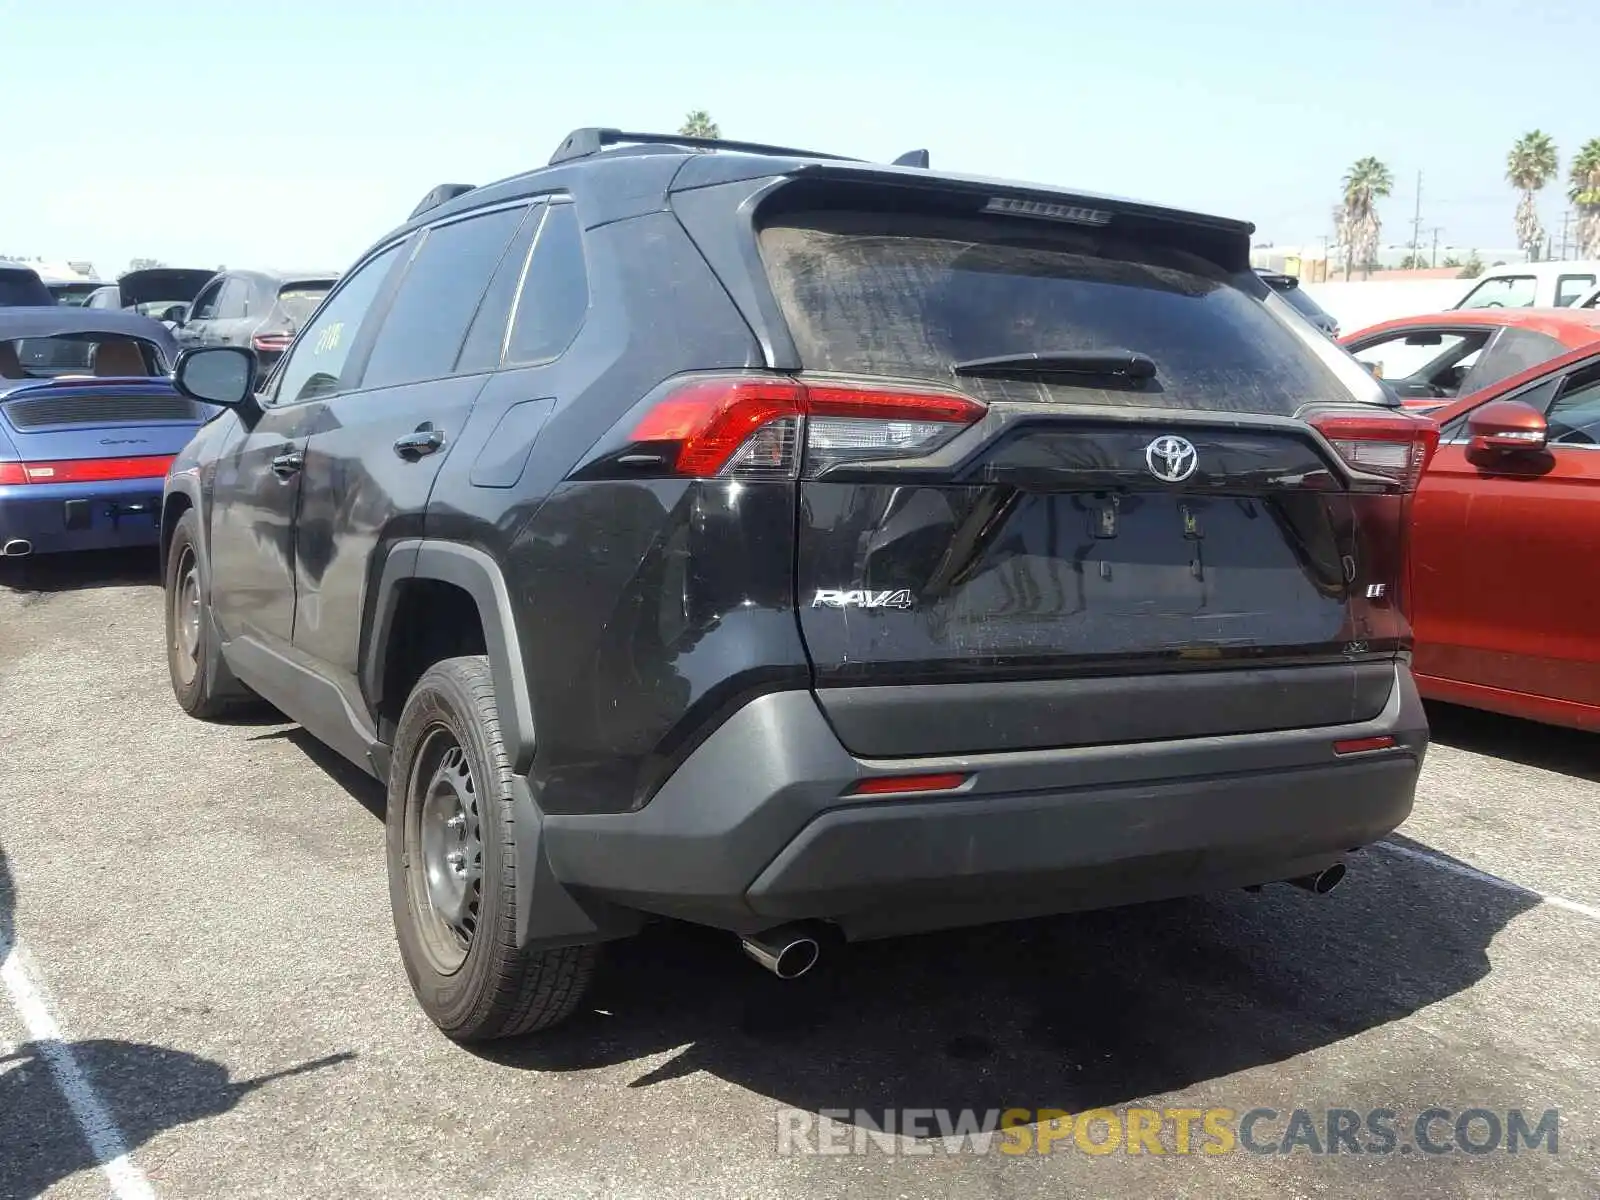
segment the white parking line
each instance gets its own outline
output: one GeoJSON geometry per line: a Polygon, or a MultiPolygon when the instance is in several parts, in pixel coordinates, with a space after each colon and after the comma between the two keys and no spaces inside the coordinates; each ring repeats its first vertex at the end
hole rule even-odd
{"type": "Polygon", "coordinates": [[[1524,886],[1455,861],[1423,851],[1384,840],[1375,844],[1375,848],[1407,858],[1422,862],[1455,874],[1513,893],[1535,898],[1552,907],[1573,913],[1591,921],[1600,922],[1600,908],[1524,886]]]}
{"type": "Polygon", "coordinates": [[[28,1033],[36,1053],[45,1060],[71,1110],[90,1149],[109,1182],[112,1196],[119,1200],[154,1200],[155,1194],[147,1178],[131,1160],[122,1135],[75,1058],[60,1025],[52,1013],[45,988],[29,965],[27,953],[20,943],[13,945],[0,935],[0,978],[28,1033]]]}

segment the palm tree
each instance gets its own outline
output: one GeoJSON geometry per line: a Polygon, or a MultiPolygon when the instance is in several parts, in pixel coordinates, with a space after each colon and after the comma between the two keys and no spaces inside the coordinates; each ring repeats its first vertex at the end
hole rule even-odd
{"type": "Polygon", "coordinates": [[[1569,198],[1578,210],[1577,235],[1580,257],[1600,257],[1600,137],[1591,139],[1582,146],[1569,168],[1569,198]]]}
{"type": "Polygon", "coordinates": [[[1558,155],[1553,139],[1541,131],[1535,130],[1520,137],[1507,156],[1506,180],[1522,193],[1515,214],[1516,243],[1527,252],[1530,261],[1537,259],[1545,234],[1538,212],[1536,194],[1545,187],[1558,171],[1558,155]]]}
{"type": "Polygon", "coordinates": [[[1377,201],[1392,194],[1393,178],[1388,167],[1375,157],[1368,156],[1356,161],[1343,179],[1343,202],[1338,210],[1340,239],[1346,248],[1346,277],[1348,281],[1357,256],[1368,269],[1376,256],[1381,223],[1377,210],[1377,201]]]}
{"type": "Polygon", "coordinates": [[[693,110],[687,114],[683,124],[678,131],[680,135],[693,137],[715,139],[720,138],[720,129],[706,110],[693,110]]]}

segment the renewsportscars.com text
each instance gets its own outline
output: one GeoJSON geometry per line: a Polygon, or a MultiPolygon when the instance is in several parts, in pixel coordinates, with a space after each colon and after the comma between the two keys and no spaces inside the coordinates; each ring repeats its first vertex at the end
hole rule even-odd
{"type": "Polygon", "coordinates": [[[1559,1153],[1560,1111],[1438,1106],[1405,1115],[1392,1109],[1148,1108],[1096,1109],[1075,1113],[1049,1108],[988,1109],[780,1110],[776,1117],[778,1155],[866,1155],[1000,1154],[1016,1156],[1073,1153],[1093,1155],[1368,1155],[1487,1155],[1497,1153],[1559,1153]]]}

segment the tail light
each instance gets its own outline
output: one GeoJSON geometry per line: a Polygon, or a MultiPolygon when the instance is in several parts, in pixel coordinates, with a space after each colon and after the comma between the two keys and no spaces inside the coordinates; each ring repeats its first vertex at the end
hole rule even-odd
{"type": "Polygon", "coordinates": [[[1431,421],[1402,412],[1389,410],[1375,410],[1369,413],[1325,412],[1312,415],[1309,421],[1328,441],[1347,466],[1354,471],[1390,481],[1396,490],[1411,492],[1415,490],[1438,443],[1439,428],[1431,421]]]}
{"type": "Polygon", "coordinates": [[[168,455],[101,459],[11,463],[0,464],[0,484],[83,483],[164,478],[174,457],[168,455]]]}
{"type": "Polygon", "coordinates": [[[257,333],[252,338],[252,348],[258,352],[282,352],[287,350],[291,344],[294,334],[285,332],[276,332],[272,333],[257,333]]]}
{"type": "Polygon", "coordinates": [[[847,460],[924,456],[983,417],[985,406],[957,391],[903,389],[841,381],[818,382],[784,377],[739,376],[696,379],[673,387],[650,408],[631,433],[632,448],[617,460],[632,465],[663,465],[679,476],[793,477],[803,466],[811,473],[847,460]]]}

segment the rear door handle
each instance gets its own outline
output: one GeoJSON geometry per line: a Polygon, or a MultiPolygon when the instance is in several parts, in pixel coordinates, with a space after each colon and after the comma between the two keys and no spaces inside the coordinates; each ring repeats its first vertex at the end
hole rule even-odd
{"type": "Polygon", "coordinates": [[[272,471],[281,478],[288,478],[300,471],[304,465],[304,455],[300,450],[296,449],[281,453],[271,460],[272,471]]]}
{"type": "Polygon", "coordinates": [[[414,461],[437,451],[444,445],[445,433],[426,424],[413,432],[402,436],[394,442],[394,450],[403,460],[414,461]]]}

